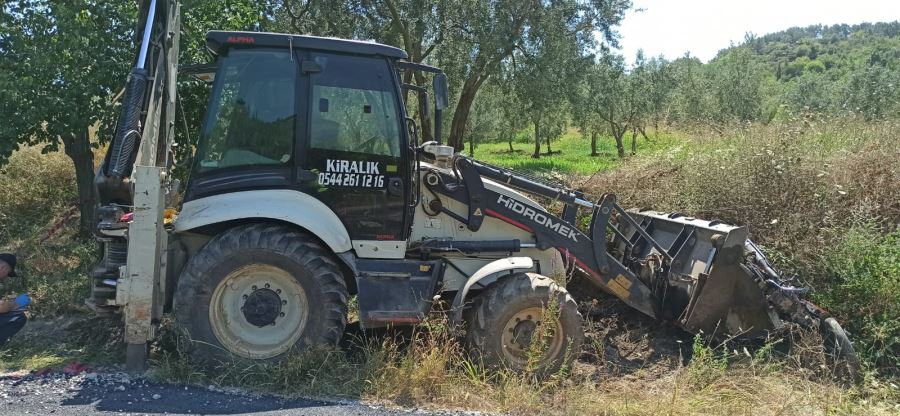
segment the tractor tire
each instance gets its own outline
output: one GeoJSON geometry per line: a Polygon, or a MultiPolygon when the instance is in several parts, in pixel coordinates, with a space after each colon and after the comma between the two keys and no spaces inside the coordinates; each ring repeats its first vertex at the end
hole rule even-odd
{"type": "Polygon", "coordinates": [[[834,318],[829,317],[824,320],[821,325],[821,330],[825,346],[825,351],[835,375],[839,378],[855,382],[861,381],[862,377],[861,364],[853,346],[846,332],[834,318]]]}
{"type": "Polygon", "coordinates": [[[497,280],[476,297],[471,308],[466,310],[466,343],[471,355],[480,358],[482,364],[494,368],[505,368],[520,372],[527,371],[539,376],[545,376],[555,373],[579,355],[583,338],[582,317],[572,296],[562,287],[548,277],[532,273],[517,273],[497,280]],[[536,331],[541,335],[540,324],[546,324],[549,320],[542,322],[544,313],[552,304],[557,315],[555,328],[544,333],[544,343],[532,345],[532,339],[536,331]]]}
{"type": "Polygon", "coordinates": [[[291,351],[301,351],[320,346],[334,346],[339,342],[347,322],[348,294],[341,270],[330,252],[312,237],[286,226],[267,224],[253,224],[230,229],[215,237],[190,260],[181,275],[175,295],[174,306],[176,321],[190,336],[190,355],[194,360],[207,365],[218,364],[235,356],[247,359],[278,361],[291,351]]]}

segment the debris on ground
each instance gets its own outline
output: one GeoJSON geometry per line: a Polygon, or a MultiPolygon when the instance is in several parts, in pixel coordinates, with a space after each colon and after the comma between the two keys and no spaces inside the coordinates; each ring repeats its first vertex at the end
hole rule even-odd
{"type": "Polygon", "coordinates": [[[148,379],[123,373],[92,373],[82,372],[76,375],[69,375],[59,370],[40,373],[22,374],[16,373],[0,374],[0,416],[28,414],[73,414],[84,415],[118,413],[191,415],[196,414],[239,414],[262,413],[269,415],[313,415],[326,416],[351,414],[362,416],[401,415],[452,415],[473,413],[441,412],[434,413],[418,410],[399,410],[365,404],[355,401],[333,402],[253,394],[237,389],[217,389],[213,391],[204,387],[157,383],[148,379]]]}
{"type": "Polygon", "coordinates": [[[617,298],[604,294],[596,295],[594,299],[580,302],[580,310],[585,320],[585,340],[581,357],[575,364],[576,371],[589,374],[593,379],[600,381],[613,378],[626,380],[633,379],[647,380],[660,378],[676,371],[685,365],[690,358],[692,335],[670,325],[656,321],[630,308],[617,298]]]}

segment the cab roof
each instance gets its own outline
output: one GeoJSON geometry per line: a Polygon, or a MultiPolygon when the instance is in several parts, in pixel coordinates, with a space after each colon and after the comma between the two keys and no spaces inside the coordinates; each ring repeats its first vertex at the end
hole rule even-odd
{"type": "Polygon", "coordinates": [[[334,38],[262,32],[226,31],[209,31],[206,37],[207,46],[213,53],[220,55],[224,53],[231,47],[275,47],[308,49],[364,55],[374,55],[397,59],[407,59],[406,51],[395,47],[372,42],[334,38]]]}

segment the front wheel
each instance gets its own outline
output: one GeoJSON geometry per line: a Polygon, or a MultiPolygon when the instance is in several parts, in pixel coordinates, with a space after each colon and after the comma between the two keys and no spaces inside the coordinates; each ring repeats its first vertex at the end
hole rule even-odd
{"type": "Polygon", "coordinates": [[[471,353],[481,357],[483,363],[492,367],[504,367],[517,371],[531,371],[540,375],[552,374],[579,355],[583,339],[582,318],[577,309],[577,304],[565,289],[547,277],[532,273],[518,273],[498,280],[477,296],[472,307],[466,311],[467,331],[466,341],[471,353]]]}
{"type": "Polygon", "coordinates": [[[830,361],[836,376],[854,381],[859,381],[862,376],[860,361],[850,340],[846,332],[834,318],[829,317],[822,322],[821,327],[821,331],[825,342],[826,354],[830,361]]]}
{"type": "Polygon", "coordinates": [[[191,335],[191,356],[203,362],[227,358],[230,354],[249,359],[278,360],[291,350],[305,350],[317,346],[329,346],[337,344],[343,332],[347,317],[347,290],[340,269],[327,250],[313,238],[285,226],[262,224],[234,227],[215,237],[189,261],[179,281],[174,304],[176,320],[191,335]]]}

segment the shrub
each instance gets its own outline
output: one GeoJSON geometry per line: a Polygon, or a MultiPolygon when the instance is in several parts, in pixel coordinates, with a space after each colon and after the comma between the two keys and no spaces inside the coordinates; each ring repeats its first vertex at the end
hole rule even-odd
{"type": "Polygon", "coordinates": [[[825,258],[827,278],[830,284],[820,289],[817,297],[825,307],[840,316],[852,316],[845,324],[853,336],[858,350],[872,362],[884,370],[897,374],[900,370],[900,314],[900,230],[884,235],[880,234],[876,228],[870,225],[860,225],[848,230],[840,242],[825,258]]]}

